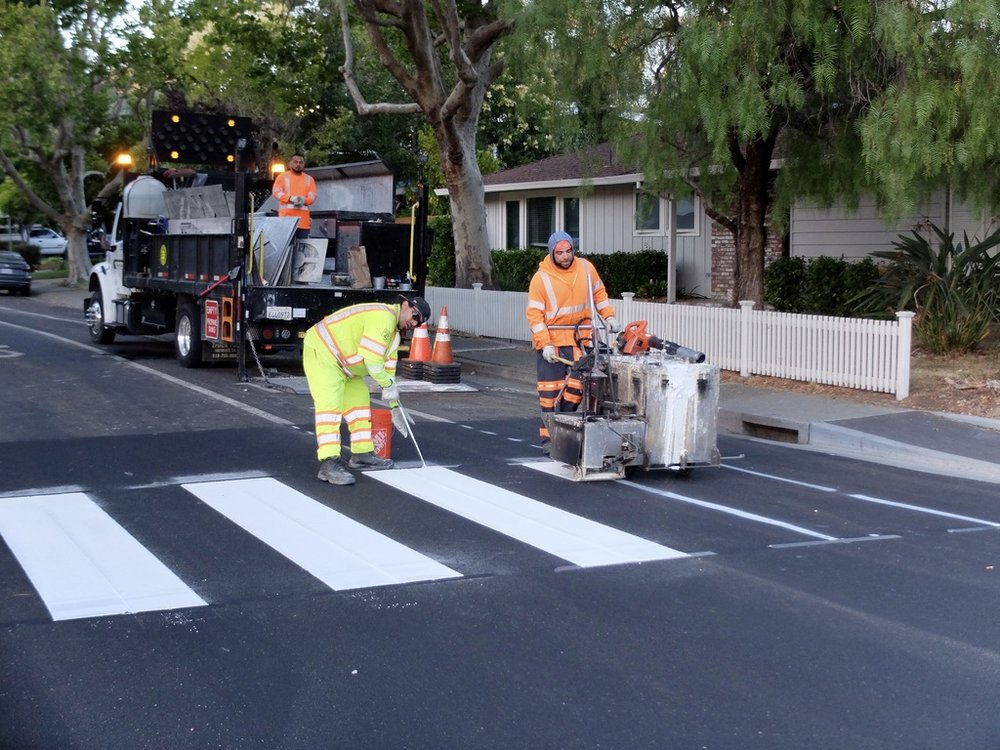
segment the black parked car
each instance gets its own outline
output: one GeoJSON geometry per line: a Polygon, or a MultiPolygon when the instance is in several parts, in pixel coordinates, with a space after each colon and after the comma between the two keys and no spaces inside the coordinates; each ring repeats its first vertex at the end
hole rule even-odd
{"type": "Polygon", "coordinates": [[[13,295],[19,292],[25,296],[29,296],[31,292],[31,269],[29,265],[20,254],[9,251],[0,251],[0,289],[7,289],[9,294],[13,295]]]}

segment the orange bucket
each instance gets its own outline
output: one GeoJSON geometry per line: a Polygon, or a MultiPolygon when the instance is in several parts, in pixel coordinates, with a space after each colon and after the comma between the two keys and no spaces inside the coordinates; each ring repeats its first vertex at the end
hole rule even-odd
{"type": "Polygon", "coordinates": [[[372,439],[374,446],[374,453],[378,456],[386,459],[391,458],[391,439],[393,427],[391,411],[387,409],[372,408],[372,439]]]}

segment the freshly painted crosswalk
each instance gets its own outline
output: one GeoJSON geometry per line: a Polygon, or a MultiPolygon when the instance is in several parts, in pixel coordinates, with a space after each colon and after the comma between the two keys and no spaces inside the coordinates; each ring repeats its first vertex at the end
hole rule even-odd
{"type": "Polygon", "coordinates": [[[182,484],[182,486],[212,508],[335,590],[343,590],[460,577],[459,573],[345,516],[272,478],[257,478],[240,480],[182,484]]]}
{"type": "Polygon", "coordinates": [[[431,466],[371,474],[373,478],[462,517],[582,567],[589,567],[687,557],[686,553],[661,545],[534,500],[524,496],[442,467],[431,466]]]}
{"type": "Polygon", "coordinates": [[[0,533],[36,589],[55,621],[97,616],[203,606],[205,602],[131,535],[83,493],[74,492],[49,495],[4,498],[0,505],[0,533]]]}
{"type": "MultiPolygon", "coordinates": [[[[205,606],[208,594],[199,595],[85,493],[71,492],[0,499],[0,533],[54,620],[62,620],[205,606]]],[[[220,522],[236,524],[257,542],[267,545],[330,588],[338,591],[460,578],[463,574],[374,530],[272,477],[206,479],[181,482],[180,487],[220,515],[220,522]]],[[[442,467],[371,473],[366,476],[582,568],[680,558],[687,554],[442,467]]],[[[214,571],[193,571],[197,581],[210,580],[214,571]]]]}

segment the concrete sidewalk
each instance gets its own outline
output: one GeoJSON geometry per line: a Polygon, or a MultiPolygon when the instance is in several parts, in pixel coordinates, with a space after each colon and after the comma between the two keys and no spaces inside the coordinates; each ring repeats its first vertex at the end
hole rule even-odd
{"type": "MultiPolygon", "coordinates": [[[[898,467],[944,475],[1000,483],[1000,421],[910,410],[903,407],[884,407],[799,393],[751,387],[737,383],[723,383],[720,388],[719,430],[723,432],[788,443],[804,449],[820,451],[898,467]]],[[[528,344],[466,337],[452,334],[454,359],[462,363],[463,376],[486,375],[512,380],[534,386],[536,354],[528,344]]]]}
{"type": "MultiPolygon", "coordinates": [[[[720,389],[719,429],[723,432],[785,442],[807,450],[815,450],[935,474],[1000,483],[1000,420],[908,410],[904,402],[898,407],[885,407],[791,392],[751,387],[738,383],[723,383],[720,389]]],[[[451,334],[454,359],[462,364],[462,379],[478,375],[506,379],[533,389],[535,378],[535,352],[525,343],[462,336],[451,334]]],[[[17,298],[18,304],[32,305],[36,302],[74,310],[83,321],[83,301],[89,296],[85,289],[66,288],[62,280],[35,280],[31,299],[17,298]]]]}

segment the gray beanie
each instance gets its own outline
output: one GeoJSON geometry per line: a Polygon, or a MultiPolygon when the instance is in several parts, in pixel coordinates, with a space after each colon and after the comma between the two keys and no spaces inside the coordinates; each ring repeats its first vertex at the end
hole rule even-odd
{"type": "Polygon", "coordinates": [[[548,253],[551,260],[553,258],[554,250],[557,244],[562,241],[567,241],[575,248],[575,244],[571,235],[563,231],[556,231],[548,238],[548,253]]]}

